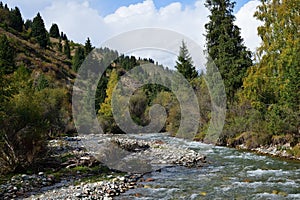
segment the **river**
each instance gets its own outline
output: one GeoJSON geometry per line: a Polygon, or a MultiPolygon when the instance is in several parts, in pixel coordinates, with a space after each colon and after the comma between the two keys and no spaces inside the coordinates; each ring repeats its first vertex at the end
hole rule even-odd
{"type": "Polygon", "coordinates": [[[161,199],[165,200],[186,199],[277,199],[300,199],[300,162],[287,160],[259,155],[252,153],[224,147],[219,147],[192,141],[169,137],[163,134],[147,134],[145,135],[135,135],[135,137],[147,140],[161,140],[167,143],[178,145],[179,148],[189,148],[199,152],[207,156],[207,164],[201,168],[187,168],[178,166],[174,167],[162,168],[161,172],[155,172],[145,175],[145,178],[153,178],[155,181],[145,183],[144,187],[130,190],[115,199],[121,200],[132,199],[161,199]]]}

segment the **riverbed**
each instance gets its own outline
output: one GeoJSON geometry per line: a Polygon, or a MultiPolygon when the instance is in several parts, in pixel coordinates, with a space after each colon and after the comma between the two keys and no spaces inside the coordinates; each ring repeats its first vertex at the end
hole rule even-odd
{"type": "Polygon", "coordinates": [[[145,178],[151,178],[155,181],[148,183],[144,183],[144,187],[130,190],[114,199],[166,199],[259,199],[300,199],[300,162],[259,155],[252,153],[224,147],[219,147],[202,143],[170,137],[164,134],[146,134],[142,135],[133,135],[129,136],[146,140],[161,140],[172,145],[176,145],[180,148],[189,148],[207,156],[207,164],[200,168],[189,168],[178,166],[163,168],[159,171],[145,175],[145,178]]]}

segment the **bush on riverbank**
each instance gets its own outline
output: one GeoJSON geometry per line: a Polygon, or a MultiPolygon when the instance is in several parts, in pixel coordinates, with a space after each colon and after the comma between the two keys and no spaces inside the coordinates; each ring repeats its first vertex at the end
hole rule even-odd
{"type": "Polygon", "coordinates": [[[39,90],[33,85],[33,81],[30,76],[30,72],[23,67],[19,67],[19,69],[8,79],[8,83],[3,87],[8,88],[12,88],[10,94],[6,97],[8,101],[2,102],[2,106],[0,120],[1,127],[0,136],[0,173],[6,173],[24,170],[45,154],[46,150],[46,141],[49,136],[64,130],[65,120],[67,109],[67,91],[63,89],[46,88],[39,90]]]}

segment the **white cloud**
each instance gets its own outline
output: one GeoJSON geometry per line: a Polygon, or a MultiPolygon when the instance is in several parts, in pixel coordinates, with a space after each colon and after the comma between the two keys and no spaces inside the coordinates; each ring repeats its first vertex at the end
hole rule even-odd
{"type": "Polygon", "coordinates": [[[102,37],[108,37],[109,31],[102,28],[106,26],[104,22],[102,17],[98,14],[97,10],[90,7],[88,1],[54,1],[50,6],[45,8],[41,13],[47,27],[49,29],[52,23],[57,23],[63,32],[67,33],[68,38],[73,40],[79,42],[83,43],[87,37],[95,38],[102,37]]]}
{"type": "Polygon", "coordinates": [[[32,0],[28,1],[20,0],[7,0],[5,1],[1,1],[5,4],[6,2],[10,8],[14,8],[15,6],[19,7],[20,10],[24,19],[30,19],[34,17],[40,11],[51,4],[52,1],[50,0],[32,0]]]}
{"type": "Polygon", "coordinates": [[[156,8],[152,0],[145,0],[144,2],[126,7],[121,7],[114,13],[105,17],[104,20],[107,25],[116,33],[120,33],[138,28],[149,27],[164,28],[179,32],[189,37],[197,42],[203,46],[204,44],[204,40],[203,36],[204,30],[204,24],[208,21],[207,17],[209,13],[204,4],[204,0],[198,1],[194,4],[196,5],[192,8],[187,8],[183,9],[182,3],[172,3],[160,9],[156,8]]]}
{"type": "Polygon", "coordinates": [[[250,1],[241,8],[236,14],[236,23],[241,29],[241,36],[244,38],[245,44],[250,50],[254,52],[259,45],[261,41],[257,34],[257,27],[261,25],[263,23],[259,21],[253,16],[255,12],[257,7],[260,3],[260,1],[258,0],[253,0],[251,1],[250,1]]]}
{"type": "MultiPolygon", "coordinates": [[[[204,5],[205,0],[196,0],[193,6],[187,7],[178,2],[172,3],[164,7],[157,8],[152,0],[145,0],[141,3],[134,4],[118,8],[114,13],[106,16],[101,16],[96,9],[92,8],[87,0],[67,0],[65,1],[53,0],[50,5],[40,11],[49,29],[53,22],[58,24],[61,29],[67,34],[69,38],[75,41],[83,43],[87,37],[91,38],[93,45],[98,46],[105,41],[110,38],[121,33],[133,30],[139,28],[147,28],[152,27],[159,28],[163,28],[178,32],[192,39],[204,48],[205,40],[204,36],[205,32],[204,24],[208,22],[209,11],[204,5]]],[[[236,14],[236,23],[241,29],[241,34],[245,41],[246,47],[247,45],[253,52],[260,42],[256,30],[259,23],[253,16],[259,1],[253,0],[244,5],[236,14]]],[[[153,56],[161,60],[161,56],[153,56]]],[[[144,52],[143,55],[149,55],[144,52]]]]}
{"type": "Polygon", "coordinates": [[[140,21],[141,18],[145,18],[153,16],[153,14],[155,14],[156,9],[154,4],[152,0],[146,0],[142,3],[134,4],[127,7],[125,6],[121,7],[115,11],[116,12],[112,14],[105,17],[105,18],[106,23],[121,22],[119,21],[132,22],[130,21],[137,19],[138,17],[140,21]]]}

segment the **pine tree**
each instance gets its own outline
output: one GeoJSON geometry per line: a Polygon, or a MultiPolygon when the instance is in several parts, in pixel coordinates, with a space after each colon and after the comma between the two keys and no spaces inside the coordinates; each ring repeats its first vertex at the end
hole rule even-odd
{"type": "Polygon", "coordinates": [[[59,28],[57,24],[54,23],[54,25],[53,23],[49,31],[50,37],[57,38],[61,37],[60,36],[59,28]]]}
{"type": "Polygon", "coordinates": [[[93,49],[91,42],[89,38],[90,37],[88,37],[85,43],[85,56],[87,56],[93,49]]]}
{"type": "MultiPolygon", "coordinates": [[[[233,14],[234,3],[229,0],[206,0],[205,6],[210,10],[211,14],[209,17],[210,21],[205,25],[206,31],[206,51],[208,55],[210,61],[206,64],[209,66],[214,62],[220,73],[223,79],[228,101],[232,102],[238,89],[242,87],[242,79],[245,77],[247,69],[252,65],[251,52],[247,50],[243,43],[243,40],[240,35],[240,29],[234,24],[235,18],[233,14]]],[[[211,73],[209,67],[207,68],[207,73],[211,73]]]]}
{"type": "Polygon", "coordinates": [[[6,35],[2,35],[1,37],[0,35],[0,73],[3,74],[7,74],[12,73],[15,69],[14,59],[15,57],[15,50],[10,44],[6,35]]]}
{"type": "Polygon", "coordinates": [[[47,30],[45,28],[44,22],[41,16],[40,17],[40,13],[38,13],[36,17],[33,19],[32,26],[32,36],[36,38],[37,40],[37,41],[42,48],[46,48],[49,40],[47,30]]]}
{"type": "Polygon", "coordinates": [[[28,19],[27,19],[25,23],[25,29],[28,30],[30,28],[32,28],[32,20],[28,19]]]}
{"type": "Polygon", "coordinates": [[[63,40],[68,40],[68,38],[66,34],[62,32],[61,31],[60,38],[63,40]]]}
{"type": "Polygon", "coordinates": [[[58,51],[62,52],[62,41],[60,37],[59,40],[57,47],[58,49],[58,51]]]}
{"type": "Polygon", "coordinates": [[[10,15],[10,26],[14,29],[20,32],[22,32],[24,23],[24,21],[23,21],[21,13],[18,7],[15,7],[15,9],[11,10],[10,15]]]}
{"type": "Polygon", "coordinates": [[[84,49],[82,47],[78,47],[75,52],[75,54],[73,58],[73,63],[72,67],[75,72],[77,72],[80,67],[82,64],[85,58],[84,49]]]}
{"type": "Polygon", "coordinates": [[[65,42],[64,49],[64,53],[67,57],[69,60],[71,58],[71,54],[69,42],[67,39],[65,42]]]}
{"type": "Polygon", "coordinates": [[[191,57],[189,53],[185,42],[183,40],[182,42],[182,46],[181,46],[179,51],[179,55],[177,59],[175,68],[179,71],[178,72],[182,74],[186,79],[190,81],[197,77],[198,75],[198,74],[196,70],[194,65],[193,67],[193,62],[191,57]]]}

